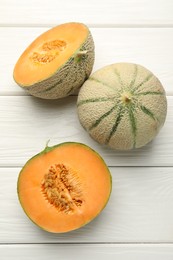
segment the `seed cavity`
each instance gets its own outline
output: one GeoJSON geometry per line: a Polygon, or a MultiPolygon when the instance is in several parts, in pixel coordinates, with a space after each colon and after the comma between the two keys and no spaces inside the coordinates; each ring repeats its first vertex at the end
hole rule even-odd
{"type": "Polygon", "coordinates": [[[67,43],[65,41],[61,40],[52,40],[54,41],[50,41],[43,44],[39,50],[39,51],[35,52],[34,51],[30,57],[31,59],[34,63],[44,64],[49,63],[55,59],[60,53],[60,52],[64,51],[67,45],[67,43]]]}
{"type": "Polygon", "coordinates": [[[61,51],[65,49],[67,44],[66,43],[65,41],[59,40],[55,40],[53,41],[47,42],[42,45],[42,49],[45,51],[57,50],[61,51]]]}
{"type": "Polygon", "coordinates": [[[48,201],[51,204],[59,211],[68,214],[72,213],[82,206],[83,202],[83,198],[80,179],[79,178],[76,172],[62,164],[56,164],[52,166],[51,166],[48,171],[44,176],[44,178],[41,183],[41,189],[44,196],[48,201]]]}
{"type": "Polygon", "coordinates": [[[49,54],[34,52],[32,56],[32,60],[37,63],[44,63],[42,64],[48,63],[55,59],[56,55],[58,55],[58,53],[53,54],[49,54]]]}

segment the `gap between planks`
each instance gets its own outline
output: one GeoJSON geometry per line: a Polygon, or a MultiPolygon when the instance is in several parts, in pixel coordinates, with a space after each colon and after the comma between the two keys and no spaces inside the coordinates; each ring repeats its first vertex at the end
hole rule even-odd
{"type": "MultiPolygon", "coordinates": [[[[148,28],[173,28],[173,24],[172,23],[168,24],[93,24],[87,23],[87,26],[92,29],[97,28],[95,29],[100,28],[106,29],[113,28],[148,28]]],[[[23,27],[27,28],[32,27],[30,28],[38,27],[42,28],[47,27],[52,27],[56,26],[61,23],[52,24],[47,23],[35,24],[20,24],[16,23],[10,24],[10,23],[8,24],[0,24],[0,27],[8,27],[19,28],[17,27],[25,28],[23,27]]]]}
{"type": "Polygon", "coordinates": [[[150,245],[173,245],[173,242],[169,242],[163,241],[165,242],[40,242],[32,243],[28,242],[24,243],[19,242],[5,243],[0,243],[0,246],[11,245],[13,246],[17,245],[21,246],[19,245],[124,245],[122,246],[129,245],[150,245]]]}

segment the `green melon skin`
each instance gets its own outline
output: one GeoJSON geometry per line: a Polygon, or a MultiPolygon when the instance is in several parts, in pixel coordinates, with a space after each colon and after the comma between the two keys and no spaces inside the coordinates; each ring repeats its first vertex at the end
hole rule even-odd
{"type": "Polygon", "coordinates": [[[24,86],[17,82],[16,83],[30,94],[36,97],[44,99],[57,99],[62,98],[68,96],[72,94],[81,87],[84,82],[90,75],[93,67],[95,57],[94,44],[93,38],[88,28],[88,34],[86,38],[78,50],[67,60],[65,64],[60,67],[53,75],[46,79],[42,81],[36,83],[28,87],[24,86]]]}
{"type": "Polygon", "coordinates": [[[77,103],[77,108],[79,120],[81,124],[94,140],[113,149],[124,150],[128,150],[141,147],[150,142],[158,133],[165,121],[167,112],[167,102],[164,88],[159,80],[152,72],[140,65],[129,63],[117,63],[102,68],[91,75],[88,80],[84,83],[79,92],[77,103]]]}

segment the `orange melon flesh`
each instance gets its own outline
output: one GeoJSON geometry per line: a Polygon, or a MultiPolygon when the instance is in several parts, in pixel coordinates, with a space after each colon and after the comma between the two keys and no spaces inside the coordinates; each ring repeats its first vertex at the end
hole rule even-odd
{"type": "Polygon", "coordinates": [[[111,190],[111,176],[107,166],[101,157],[97,153],[87,146],[79,143],[63,143],[63,144],[49,148],[48,147],[42,152],[28,161],[20,173],[18,181],[18,194],[20,202],[25,212],[33,222],[45,230],[56,233],[67,232],[78,228],[86,224],[98,215],[105,206],[109,198],[111,190]],[[42,191],[41,184],[45,174],[51,166],[56,164],[57,162],[69,167],[74,171],[81,185],[82,200],[83,204],[79,207],[76,207],[74,211],[67,213],[59,210],[45,198],[42,191]]]}
{"type": "Polygon", "coordinates": [[[58,68],[60,68],[80,47],[87,37],[89,32],[87,27],[83,24],[79,23],[67,23],[55,27],[49,30],[41,35],[33,41],[20,57],[15,66],[13,75],[16,82],[17,82],[24,87],[32,86],[34,84],[48,78],[56,72],[58,68]],[[49,62],[44,62],[44,67],[42,63],[34,61],[33,56],[36,53],[45,57],[50,57],[54,56],[55,58],[49,62]],[[50,45],[48,50],[43,49],[44,44],[50,44],[57,41],[62,41],[65,43],[65,47],[59,48],[52,48],[52,51],[50,45]]]}

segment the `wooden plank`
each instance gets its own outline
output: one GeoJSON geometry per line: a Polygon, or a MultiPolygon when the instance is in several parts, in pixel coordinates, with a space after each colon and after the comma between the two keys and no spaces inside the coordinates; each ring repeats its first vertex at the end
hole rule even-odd
{"type": "MultiPolygon", "coordinates": [[[[160,29],[160,28],[155,29],[151,28],[108,28],[91,28],[95,43],[95,52],[96,50],[95,64],[93,70],[94,71],[106,65],[118,62],[131,62],[140,64],[146,67],[154,73],[160,80],[165,88],[167,95],[173,95],[173,91],[172,87],[173,77],[172,69],[173,65],[173,51],[172,47],[173,29],[169,28],[160,29]]],[[[14,82],[12,72],[13,74],[13,68],[19,57],[26,47],[40,34],[49,29],[47,28],[0,28],[0,32],[2,39],[0,42],[0,56],[3,61],[3,66],[1,66],[1,77],[0,75],[1,82],[0,95],[26,95],[26,93],[14,82]],[[15,38],[15,41],[10,40],[15,38]]]]}
{"type": "Polygon", "coordinates": [[[0,0],[0,32],[1,36],[0,47],[1,66],[0,79],[1,83],[0,94],[0,174],[1,178],[0,185],[0,260],[17,259],[71,259],[97,259],[140,260],[149,259],[156,260],[173,260],[173,209],[172,205],[173,197],[173,177],[172,173],[173,143],[172,139],[173,125],[173,92],[172,88],[173,76],[172,72],[173,64],[172,58],[173,20],[173,1],[169,0],[115,0],[84,2],[77,0],[49,1],[44,3],[39,0],[0,0]],[[77,21],[86,23],[91,29],[96,45],[96,59],[93,71],[105,65],[121,61],[135,62],[145,66],[157,75],[165,87],[168,98],[168,117],[165,125],[157,138],[144,148],[130,152],[118,152],[107,149],[95,143],[82,128],[78,121],[76,111],[76,97],[72,97],[58,101],[44,101],[30,97],[14,83],[12,73],[15,62],[21,53],[36,36],[53,26],[67,21],[77,21]],[[22,165],[33,155],[43,149],[47,139],[51,139],[50,145],[66,141],[80,141],[89,145],[100,153],[110,167],[113,178],[113,190],[109,203],[100,216],[83,228],[67,234],[49,234],[38,228],[27,218],[19,204],[16,189],[17,178],[22,165]]]}
{"type": "Polygon", "coordinates": [[[56,25],[54,24],[70,21],[81,21],[91,25],[113,25],[117,26],[152,25],[161,26],[166,25],[168,26],[173,24],[173,2],[170,0],[157,0],[157,4],[155,0],[128,0],[130,1],[122,0],[113,0],[101,1],[95,0],[88,2],[83,2],[79,0],[72,1],[70,0],[58,1],[54,0],[50,0],[44,3],[40,0],[35,1],[35,0],[28,1],[20,0],[16,1],[10,0],[1,0],[0,5],[0,10],[1,14],[0,19],[0,25],[26,25],[56,25]]]}
{"type": "Polygon", "coordinates": [[[74,260],[80,259],[84,260],[93,259],[104,259],[115,260],[116,256],[120,260],[144,260],[148,259],[157,260],[173,260],[173,245],[91,245],[93,244],[85,245],[74,244],[72,245],[66,244],[62,245],[52,244],[44,244],[42,245],[1,245],[0,248],[1,260],[13,260],[24,259],[31,260],[29,259],[45,260],[49,259],[52,260],[56,259],[67,260],[67,259],[74,260]]]}
{"type": "Polygon", "coordinates": [[[35,226],[27,217],[20,206],[18,201],[16,188],[18,175],[20,168],[0,168],[0,174],[1,178],[0,187],[0,243],[117,243],[127,242],[130,243],[173,243],[173,179],[172,168],[166,167],[159,168],[151,167],[111,167],[110,170],[112,174],[113,186],[112,193],[108,204],[99,217],[84,227],[75,231],[63,234],[54,234],[48,233],[35,226]]]}
{"type": "Polygon", "coordinates": [[[165,125],[161,130],[157,137],[149,144],[142,148],[125,152],[112,150],[98,144],[90,137],[82,127],[79,122],[76,109],[76,97],[69,97],[65,99],[54,101],[47,101],[27,96],[17,96],[13,97],[0,97],[0,127],[1,131],[0,160],[0,166],[21,166],[32,156],[44,149],[46,143],[50,138],[50,146],[63,142],[72,141],[81,142],[90,146],[94,149],[99,152],[109,166],[173,166],[172,157],[173,159],[173,141],[172,137],[173,127],[173,97],[168,97],[168,113],[165,125]]]}

